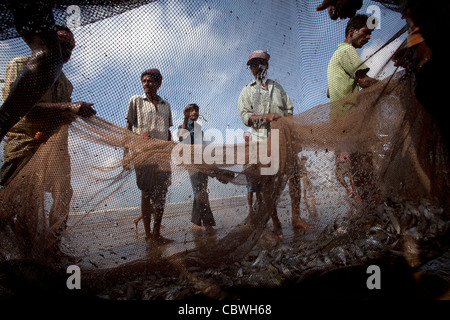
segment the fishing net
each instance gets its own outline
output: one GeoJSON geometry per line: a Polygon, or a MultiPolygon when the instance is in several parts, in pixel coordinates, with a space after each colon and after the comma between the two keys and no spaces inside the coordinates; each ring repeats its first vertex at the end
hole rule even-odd
{"type": "MultiPolygon", "coordinates": [[[[89,7],[89,1],[71,1],[80,11],[81,22],[73,31],[78,45],[63,70],[74,86],[72,101],[93,102],[98,115],[90,118],[70,117],[60,125],[46,142],[41,144],[30,160],[0,192],[1,212],[1,258],[6,261],[30,258],[46,265],[79,265],[85,280],[98,287],[112,279],[131,277],[148,272],[193,270],[227,266],[235,274],[234,283],[245,283],[245,275],[260,266],[272,284],[281,284],[279,280],[311,271],[357,265],[384,256],[404,257],[410,266],[418,267],[445,250],[448,244],[449,169],[447,145],[435,120],[414,96],[414,75],[387,63],[405,35],[393,40],[397,47],[386,46],[367,62],[381,81],[330,105],[326,96],[326,66],[337,44],[343,40],[344,21],[331,21],[325,12],[316,12],[317,1],[250,2],[118,1],[98,1],[89,7]],[[280,83],[293,101],[295,114],[272,122],[270,138],[262,142],[243,143],[245,129],[236,110],[240,91],[251,79],[245,58],[256,49],[267,49],[271,55],[269,77],[280,83]],[[143,93],[140,78],[141,71],[157,67],[164,76],[159,94],[170,103],[173,115],[172,142],[144,137],[125,129],[125,112],[130,96],[143,93]],[[141,193],[136,184],[135,169],[154,165],[172,174],[160,233],[174,242],[147,248],[142,223],[133,224],[141,213],[141,193]],[[187,170],[207,174],[209,199],[216,224],[213,234],[189,224],[194,197],[187,170]],[[190,103],[198,103],[206,142],[203,146],[179,144],[177,130],[183,119],[183,108],[190,103]],[[254,210],[249,212],[246,187],[248,179],[259,181],[261,190],[254,200],[254,210]],[[290,195],[289,180],[300,172],[301,157],[305,158],[299,194],[290,195]],[[300,216],[308,225],[307,229],[293,227],[292,200],[300,202],[300,216]],[[349,102],[356,106],[342,118],[329,120],[330,108],[343,106],[349,102]],[[272,232],[274,209],[281,222],[283,238],[272,232]],[[82,260],[58,261],[55,250],[82,260]],[[347,193],[340,180],[354,186],[354,193],[347,193]],[[340,150],[349,155],[346,164],[341,163],[340,150]]],[[[371,51],[359,51],[364,60],[406,25],[400,15],[380,6],[382,29],[373,31],[371,51]]],[[[8,29],[8,41],[2,42],[1,69],[14,57],[28,53],[26,45],[15,37],[13,29],[8,29]]],[[[64,22],[65,6],[54,15],[64,22]]]]}

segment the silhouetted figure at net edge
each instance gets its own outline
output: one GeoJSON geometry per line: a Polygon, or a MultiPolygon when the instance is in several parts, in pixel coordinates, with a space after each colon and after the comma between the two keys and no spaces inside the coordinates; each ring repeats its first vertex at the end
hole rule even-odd
{"type": "Polygon", "coordinates": [[[154,0],[125,0],[121,1],[113,0],[38,0],[34,1],[24,0],[2,0],[0,4],[0,39],[5,40],[18,37],[22,38],[31,50],[32,55],[23,71],[19,76],[11,89],[11,93],[0,108],[0,141],[4,139],[5,134],[24,116],[29,112],[57,79],[61,72],[63,65],[63,59],[55,21],[60,25],[68,20],[71,15],[69,7],[83,7],[82,13],[79,17],[79,26],[91,23],[116,15],[152,2],[154,0]]]}
{"type": "MultiPolygon", "coordinates": [[[[70,203],[73,193],[70,180],[70,160],[68,148],[68,134],[67,129],[60,129],[63,125],[72,122],[77,114],[86,118],[97,114],[92,107],[93,103],[79,102],[71,102],[73,87],[71,83],[62,72],[56,81],[42,97],[31,111],[16,124],[6,135],[4,146],[4,153],[5,163],[1,166],[0,177],[0,184],[5,187],[14,179],[23,179],[19,174],[36,153],[40,147],[48,141],[50,137],[61,130],[65,130],[65,144],[57,147],[61,157],[53,169],[43,179],[44,183],[43,190],[35,190],[36,193],[47,191],[51,193],[53,202],[49,215],[49,244],[34,243],[41,240],[38,235],[38,213],[27,210],[17,213],[15,225],[15,231],[21,233],[19,246],[25,257],[30,257],[30,250],[41,250],[50,257],[64,255],[59,249],[61,234],[65,229],[70,207],[70,203]]],[[[8,63],[5,76],[5,85],[3,89],[3,96],[7,98],[15,80],[30,59],[30,56],[21,56],[15,58],[8,63]]],[[[64,64],[68,62],[75,46],[75,39],[69,28],[57,26],[57,33],[62,49],[62,56],[64,64]]],[[[46,237],[40,236],[45,241],[46,237]]]]}
{"type": "Polygon", "coordinates": [[[21,0],[17,1],[6,1],[2,9],[11,10],[14,16],[16,29],[33,52],[22,72],[17,78],[10,91],[10,93],[0,109],[0,142],[9,130],[24,116],[31,110],[44,94],[57,79],[61,71],[63,64],[60,42],[56,32],[56,28],[52,10],[54,3],[47,1],[28,1],[21,0]]]}

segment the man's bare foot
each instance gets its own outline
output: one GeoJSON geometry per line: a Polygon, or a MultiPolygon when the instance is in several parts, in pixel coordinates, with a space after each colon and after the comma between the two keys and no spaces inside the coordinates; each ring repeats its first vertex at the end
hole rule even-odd
{"type": "Polygon", "coordinates": [[[167,238],[164,237],[160,235],[156,236],[155,238],[155,236],[151,239],[156,243],[161,245],[163,244],[167,244],[173,242],[174,242],[174,240],[167,238]]]}
{"type": "Polygon", "coordinates": [[[197,223],[191,222],[189,223],[195,227],[196,227],[196,229],[202,230],[205,228],[203,226],[199,225],[195,224],[197,223]]]}
{"type": "Polygon", "coordinates": [[[205,227],[205,232],[209,235],[213,235],[217,232],[216,231],[213,227],[214,226],[208,226],[210,225],[206,226],[205,227]]]}

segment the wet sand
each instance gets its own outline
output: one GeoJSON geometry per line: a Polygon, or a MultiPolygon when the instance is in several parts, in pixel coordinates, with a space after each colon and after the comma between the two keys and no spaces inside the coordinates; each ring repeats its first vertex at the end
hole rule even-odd
{"type": "MultiPolygon", "coordinates": [[[[78,265],[84,269],[106,269],[147,257],[145,241],[145,235],[142,221],[138,222],[137,234],[134,228],[133,220],[140,216],[140,207],[132,207],[94,211],[88,214],[80,213],[71,215],[68,222],[68,229],[62,243],[62,247],[65,252],[83,259],[78,265]]],[[[174,241],[161,247],[163,257],[193,249],[208,240],[205,231],[190,224],[192,201],[167,203],[163,217],[161,235],[174,241]]],[[[224,236],[235,226],[244,220],[248,213],[248,208],[246,195],[209,200],[216,222],[214,237],[216,241],[224,236]]],[[[319,219],[313,221],[315,228],[300,234],[306,240],[312,240],[320,234],[324,227],[350,211],[350,207],[342,197],[331,200],[323,201],[318,200],[316,204],[319,219]]],[[[299,236],[293,232],[291,224],[291,213],[290,198],[286,189],[277,205],[277,210],[283,229],[284,241],[288,242],[299,236]]],[[[310,221],[308,212],[302,198],[301,203],[301,217],[307,221],[310,221]]],[[[271,230],[272,224],[270,219],[266,228],[271,230]]]]}

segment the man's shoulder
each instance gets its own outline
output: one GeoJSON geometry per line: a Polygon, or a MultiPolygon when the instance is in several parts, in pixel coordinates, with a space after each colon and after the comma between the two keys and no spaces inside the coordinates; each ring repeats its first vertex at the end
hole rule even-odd
{"type": "Polygon", "coordinates": [[[164,112],[170,117],[172,117],[171,105],[170,104],[167,100],[163,99],[160,96],[159,98],[159,104],[158,108],[162,109],[160,110],[165,110],[164,112]]]}
{"type": "MultiPolygon", "coordinates": [[[[140,95],[134,95],[130,97],[130,101],[129,104],[134,104],[134,105],[138,104],[142,104],[143,102],[148,100],[147,96],[144,94],[140,95]]],[[[163,99],[159,97],[159,104],[168,108],[170,108],[170,105],[168,101],[163,99]]]]}
{"type": "MultiPolygon", "coordinates": [[[[258,81],[256,79],[252,79],[244,88],[248,87],[252,87],[256,85],[257,83],[258,85],[258,81]]],[[[267,83],[270,85],[271,84],[276,84],[280,86],[281,86],[278,82],[272,79],[267,79],[267,83]]]]}
{"type": "Polygon", "coordinates": [[[270,79],[268,79],[268,84],[271,85],[278,87],[282,87],[280,83],[274,80],[270,79]]]}
{"type": "Polygon", "coordinates": [[[31,57],[31,55],[22,55],[24,56],[19,56],[12,59],[8,62],[8,65],[19,64],[26,64],[28,62],[31,57]]]}
{"type": "Polygon", "coordinates": [[[142,105],[143,102],[146,98],[145,94],[143,95],[132,95],[130,98],[129,104],[132,105],[142,105]]]}
{"type": "Polygon", "coordinates": [[[170,103],[166,100],[160,97],[159,98],[159,103],[164,104],[170,107],[170,103]]]}
{"type": "Polygon", "coordinates": [[[337,50],[346,50],[352,48],[350,49],[355,49],[352,45],[346,42],[342,42],[337,45],[337,50]]]}
{"type": "Polygon", "coordinates": [[[146,98],[145,95],[145,94],[143,95],[135,95],[131,96],[130,100],[134,100],[132,101],[138,100],[142,100],[146,98]]]}
{"type": "Polygon", "coordinates": [[[243,91],[244,90],[248,88],[252,87],[258,82],[254,79],[253,79],[243,87],[243,91]]]}
{"type": "Polygon", "coordinates": [[[335,54],[337,54],[339,55],[345,52],[350,53],[357,53],[356,48],[352,46],[352,45],[345,42],[338,44],[337,49],[336,48],[335,54]]]}
{"type": "Polygon", "coordinates": [[[193,122],[193,127],[198,130],[202,130],[202,125],[196,121],[193,122]]]}
{"type": "Polygon", "coordinates": [[[269,79],[269,86],[271,85],[278,90],[283,91],[284,93],[284,89],[280,83],[276,81],[272,80],[269,79]]]}
{"type": "Polygon", "coordinates": [[[349,60],[349,58],[354,56],[355,52],[357,56],[357,54],[356,50],[352,45],[345,42],[341,42],[343,43],[339,43],[328,64],[328,72],[335,72],[338,68],[342,68],[342,64],[349,60]]]}
{"type": "Polygon", "coordinates": [[[59,78],[59,80],[63,82],[63,83],[69,87],[73,88],[73,86],[71,82],[67,77],[64,72],[61,71],[59,78]]]}
{"type": "MultiPolygon", "coordinates": [[[[195,129],[200,129],[200,130],[202,129],[202,125],[197,122],[198,121],[193,121],[192,123],[188,123],[188,131],[190,126],[191,128],[195,129]]],[[[182,125],[181,123],[178,127],[178,129],[181,129],[182,125]]]]}
{"type": "Polygon", "coordinates": [[[12,59],[7,63],[6,69],[6,73],[20,72],[25,66],[28,62],[31,57],[30,55],[25,55],[23,56],[19,56],[12,59]],[[12,71],[15,70],[17,71],[12,71]]]}
{"type": "Polygon", "coordinates": [[[257,83],[258,82],[254,79],[253,79],[243,87],[240,94],[241,97],[246,95],[251,94],[252,89],[257,83]]]}

